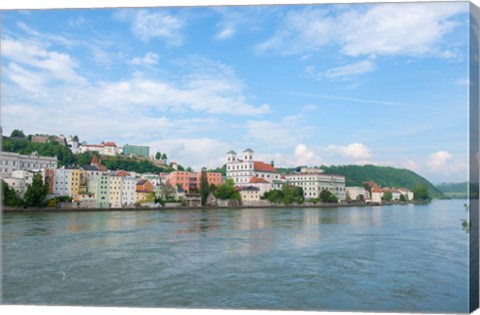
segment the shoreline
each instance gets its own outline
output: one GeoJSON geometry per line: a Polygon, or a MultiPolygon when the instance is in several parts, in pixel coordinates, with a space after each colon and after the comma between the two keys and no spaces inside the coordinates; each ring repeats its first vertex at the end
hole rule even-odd
{"type": "Polygon", "coordinates": [[[330,208],[353,207],[378,207],[396,205],[408,205],[414,203],[397,203],[375,204],[368,204],[352,203],[350,204],[328,204],[306,205],[272,205],[246,206],[226,207],[212,206],[190,207],[140,207],[118,208],[18,208],[2,207],[2,212],[7,213],[23,213],[56,212],[111,212],[115,211],[124,212],[147,211],[192,210],[222,210],[229,209],[233,210],[250,209],[259,209],[282,208],[289,208],[293,209],[300,208],[330,208]]]}

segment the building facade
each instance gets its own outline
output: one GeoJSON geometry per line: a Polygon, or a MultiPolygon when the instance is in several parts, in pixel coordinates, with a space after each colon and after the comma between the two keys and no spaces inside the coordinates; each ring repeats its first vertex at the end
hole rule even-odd
{"type": "Polygon", "coordinates": [[[302,172],[294,174],[289,174],[285,175],[286,180],[289,185],[292,185],[298,187],[302,187],[305,199],[319,198],[322,190],[328,190],[333,194],[340,200],[345,200],[345,176],[324,174],[321,170],[315,168],[315,172],[302,172]]]}
{"type": "Polygon", "coordinates": [[[57,157],[50,157],[40,156],[35,152],[29,155],[22,155],[17,153],[5,152],[1,152],[0,157],[0,169],[2,177],[10,177],[13,171],[22,170],[37,170],[49,168],[57,168],[58,162],[57,157]]]}
{"type": "Polygon", "coordinates": [[[146,158],[149,158],[150,153],[150,149],[148,146],[144,146],[134,145],[125,144],[123,148],[123,153],[124,155],[128,155],[146,158]]]}
{"type": "Polygon", "coordinates": [[[227,153],[226,160],[226,172],[227,178],[233,179],[235,186],[248,186],[253,177],[262,178],[271,183],[275,180],[281,180],[281,176],[278,171],[274,168],[273,163],[269,164],[259,161],[254,161],[253,156],[254,151],[250,149],[246,149],[243,152],[242,158],[238,158],[236,152],[232,150],[227,153]]]}

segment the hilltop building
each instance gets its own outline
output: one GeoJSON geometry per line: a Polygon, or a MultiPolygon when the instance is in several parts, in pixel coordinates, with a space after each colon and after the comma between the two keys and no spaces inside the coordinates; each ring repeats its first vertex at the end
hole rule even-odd
{"type": "Polygon", "coordinates": [[[149,158],[150,150],[149,146],[145,146],[133,145],[125,144],[123,148],[123,154],[126,155],[146,158],[149,158]]]}
{"type": "Polygon", "coordinates": [[[255,161],[253,158],[253,150],[249,149],[244,150],[241,159],[237,157],[237,153],[233,150],[228,152],[226,156],[226,170],[227,178],[231,178],[237,186],[249,186],[253,177],[261,178],[271,184],[274,180],[280,180],[281,176],[273,165],[273,162],[269,164],[259,161],[255,161]]]}

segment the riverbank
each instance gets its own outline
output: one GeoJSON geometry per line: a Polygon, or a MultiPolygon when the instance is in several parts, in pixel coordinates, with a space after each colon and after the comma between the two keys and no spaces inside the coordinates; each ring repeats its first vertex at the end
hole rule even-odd
{"type": "Polygon", "coordinates": [[[289,208],[293,209],[298,208],[329,208],[352,207],[388,206],[393,205],[407,205],[411,203],[394,203],[376,204],[354,203],[342,203],[336,204],[318,203],[315,205],[311,204],[293,205],[280,205],[276,204],[272,205],[248,206],[225,207],[211,206],[189,207],[184,206],[180,207],[140,207],[118,208],[39,208],[19,208],[3,207],[1,211],[10,213],[19,212],[23,213],[30,212],[98,212],[102,211],[106,212],[119,211],[157,211],[180,210],[199,210],[242,209],[260,209],[283,208],[289,208]]]}

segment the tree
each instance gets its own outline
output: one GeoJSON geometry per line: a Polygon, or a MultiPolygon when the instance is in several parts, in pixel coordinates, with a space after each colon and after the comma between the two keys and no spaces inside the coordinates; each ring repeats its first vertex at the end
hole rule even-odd
{"type": "Polygon", "coordinates": [[[266,199],[272,203],[279,203],[283,201],[284,199],[284,194],[282,190],[271,190],[267,192],[266,191],[263,197],[265,199],[266,199]]]}
{"type": "Polygon", "coordinates": [[[15,129],[14,129],[11,134],[10,137],[26,138],[25,134],[24,134],[23,130],[15,129]]]}
{"type": "Polygon", "coordinates": [[[224,200],[229,199],[240,200],[240,194],[236,189],[234,183],[232,179],[227,179],[224,183],[218,186],[216,191],[214,195],[215,195],[216,198],[224,200]]]}
{"type": "Polygon", "coordinates": [[[200,190],[202,206],[205,205],[210,191],[207,176],[205,169],[202,169],[200,180],[200,190]]]}
{"type": "Polygon", "coordinates": [[[385,201],[391,201],[393,197],[392,192],[386,191],[388,192],[384,192],[383,195],[382,199],[385,201]]]}
{"type": "Polygon", "coordinates": [[[402,194],[401,193],[399,200],[401,202],[408,202],[408,200],[406,196],[402,194]]]}
{"type": "Polygon", "coordinates": [[[331,191],[324,189],[320,192],[320,200],[325,203],[337,203],[338,201],[338,199],[331,191]]]}
{"type": "Polygon", "coordinates": [[[193,172],[192,168],[191,167],[187,167],[186,171],[189,172],[193,172]]]}
{"type": "Polygon", "coordinates": [[[2,198],[2,205],[12,207],[20,207],[24,205],[24,201],[21,199],[13,188],[10,188],[2,179],[2,193],[3,191],[2,198]]]}
{"type": "Polygon", "coordinates": [[[167,156],[164,152],[161,157],[162,160],[167,160],[167,156]]]}
{"type": "Polygon", "coordinates": [[[417,184],[413,190],[414,195],[414,199],[420,201],[427,201],[427,202],[431,200],[431,198],[429,194],[427,186],[426,186],[422,184],[417,184]]]}
{"type": "Polygon", "coordinates": [[[78,142],[79,142],[79,138],[76,134],[72,139],[73,141],[78,142]]]}
{"type": "Polygon", "coordinates": [[[155,158],[156,160],[160,160],[161,158],[161,153],[160,152],[156,152],[155,158]]]}
{"type": "Polygon", "coordinates": [[[300,187],[288,185],[283,185],[282,189],[283,195],[283,200],[284,204],[289,205],[293,203],[294,202],[301,204],[304,202],[303,189],[300,187]]]}
{"type": "Polygon", "coordinates": [[[32,184],[27,186],[27,189],[25,193],[25,201],[28,206],[33,206],[40,207],[44,205],[46,200],[46,197],[48,193],[48,184],[43,182],[41,174],[36,173],[33,177],[32,184]]]}
{"type": "Polygon", "coordinates": [[[352,201],[351,198],[349,191],[346,191],[346,201],[350,203],[352,201]]]}

